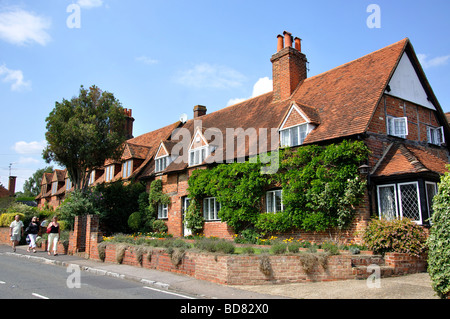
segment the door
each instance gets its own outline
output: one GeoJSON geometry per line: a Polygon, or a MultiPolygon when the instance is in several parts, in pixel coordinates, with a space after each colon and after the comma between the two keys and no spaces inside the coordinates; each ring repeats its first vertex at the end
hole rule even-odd
{"type": "Polygon", "coordinates": [[[187,197],[183,197],[182,200],[182,206],[183,224],[183,234],[185,237],[188,236],[192,235],[192,233],[191,229],[187,228],[185,220],[186,220],[186,213],[190,203],[190,199],[187,197]]]}

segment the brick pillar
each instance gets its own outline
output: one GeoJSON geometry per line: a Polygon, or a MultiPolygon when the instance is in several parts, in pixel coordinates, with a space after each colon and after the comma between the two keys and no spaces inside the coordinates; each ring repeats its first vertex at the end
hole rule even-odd
{"type": "Polygon", "coordinates": [[[99,239],[99,217],[96,215],[87,215],[86,226],[86,241],[85,245],[86,249],[85,251],[88,258],[91,254],[96,254],[96,247],[99,239]]]}

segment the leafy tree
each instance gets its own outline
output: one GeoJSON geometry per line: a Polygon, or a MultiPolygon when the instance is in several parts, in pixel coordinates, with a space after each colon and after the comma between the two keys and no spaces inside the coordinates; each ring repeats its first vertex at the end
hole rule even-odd
{"type": "Polygon", "coordinates": [[[428,272],[431,278],[433,288],[442,299],[450,296],[450,174],[448,171],[441,179],[438,193],[433,200],[433,207],[432,226],[430,231],[430,235],[428,239],[429,250],[428,255],[428,272]]]}
{"type": "Polygon", "coordinates": [[[70,178],[76,189],[87,189],[90,173],[94,170],[104,165],[105,159],[118,160],[122,154],[125,138],[125,116],[122,106],[112,93],[104,92],[94,85],[87,90],[81,85],[79,95],[69,100],[64,99],[60,102],[55,102],[55,107],[46,119],[46,138],[48,145],[43,152],[43,158],[49,163],[53,161],[66,168],[70,178]]]}
{"type": "Polygon", "coordinates": [[[23,195],[21,196],[28,197],[33,197],[38,196],[41,190],[41,184],[42,178],[44,173],[49,173],[53,172],[53,166],[49,166],[44,168],[36,170],[36,171],[29,179],[24,182],[23,189],[23,195]]]}

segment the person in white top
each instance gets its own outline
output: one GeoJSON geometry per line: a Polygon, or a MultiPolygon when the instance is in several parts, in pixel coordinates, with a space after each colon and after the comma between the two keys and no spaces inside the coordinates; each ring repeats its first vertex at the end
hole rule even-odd
{"type": "Polygon", "coordinates": [[[10,232],[11,242],[12,248],[14,252],[16,251],[16,247],[19,243],[21,238],[24,234],[24,225],[22,221],[20,219],[20,215],[16,215],[14,220],[10,225],[10,232]]]}

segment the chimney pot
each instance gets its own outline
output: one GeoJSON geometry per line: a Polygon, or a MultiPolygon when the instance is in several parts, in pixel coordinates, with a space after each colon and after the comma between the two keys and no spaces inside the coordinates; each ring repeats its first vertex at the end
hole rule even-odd
{"type": "Polygon", "coordinates": [[[292,47],[292,34],[290,32],[284,31],[283,33],[285,37],[285,47],[292,47]]]}
{"type": "Polygon", "coordinates": [[[278,39],[277,48],[277,52],[278,52],[284,48],[284,37],[282,35],[278,35],[277,37],[278,39]]]}
{"type": "Polygon", "coordinates": [[[301,52],[301,39],[297,37],[296,36],[294,40],[295,42],[295,49],[296,49],[301,52]]]}
{"type": "Polygon", "coordinates": [[[200,117],[207,114],[207,110],[206,106],[198,105],[197,104],[194,108],[194,119],[200,117]]]}

